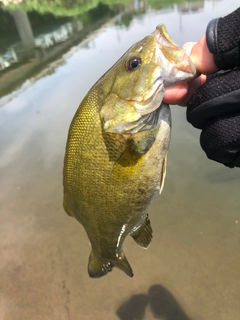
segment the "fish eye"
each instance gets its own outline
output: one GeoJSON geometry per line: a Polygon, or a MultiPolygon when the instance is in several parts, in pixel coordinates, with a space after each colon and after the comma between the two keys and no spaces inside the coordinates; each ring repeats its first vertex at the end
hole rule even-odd
{"type": "Polygon", "coordinates": [[[127,61],[126,64],[126,70],[129,71],[133,71],[137,69],[141,64],[142,63],[142,59],[139,57],[133,57],[127,61]]]}

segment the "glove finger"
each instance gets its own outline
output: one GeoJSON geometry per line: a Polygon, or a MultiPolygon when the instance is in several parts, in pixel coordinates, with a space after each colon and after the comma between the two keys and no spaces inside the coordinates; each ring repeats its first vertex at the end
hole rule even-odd
{"type": "Polygon", "coordinates": [[[202,129],[208,121],[215,117],[221,116],[240,111],[240,67],[230,71],[219,72],[208,77],[207,81],[194,93],[188,104],[187,111],[187,119],[193,126],[197,128],[202,129]]]}
{"type": "Polygon", "coordinates": [[[202,148],[205,152],[208,158],[215,161],[222,163],[227,166],[231,168],[236,167],[240,167],[240,112],[238,113],[212,119],[203,129],[200,138],[200,143],[202,148]]]}

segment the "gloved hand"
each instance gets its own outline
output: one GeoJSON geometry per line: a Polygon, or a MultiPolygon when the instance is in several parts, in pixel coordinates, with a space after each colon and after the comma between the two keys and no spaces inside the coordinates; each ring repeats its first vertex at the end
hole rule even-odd
{"type": "Polygon", "coordinates": [[[206,35],[206,39],[209,51],[213,54],[215,65],[222,70],[233,69],[226,71],[221,71],[215,74],[208,76],[206,83],[199,88],[193,95],[188,103],[187,114],[187,119],[193,126],[202,130],[200,138],[200,143],[209,158],[225,165],[231,168],[236,167],[240,167],[240,67],[240,8],[229,15],[223,18],[212,20],[207,27],[206,35]]]}
{"type": "Polygon", "coordinates": [[[213,75],[209,76],[205,84],[200,87],[194,94],[188,104],[187,113],[187,119],[193,126],[202,130],[200,141],[201,146],[209,158],[232,168],[235,167],[240,167],[240,68],[237,68],[231,71],[219,72],[213,75]]]}

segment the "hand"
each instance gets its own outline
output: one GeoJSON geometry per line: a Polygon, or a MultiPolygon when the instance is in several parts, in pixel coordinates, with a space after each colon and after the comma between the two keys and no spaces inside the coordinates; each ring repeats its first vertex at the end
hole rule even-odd
{"type": "Polygon", "coordinates": [[[215,19],[209,22],[206,33],[197,43],[185,43],[184,48],[201,75],[196,79],[188,83],[182,83],[170,88],[166,89],[163,101],[169,104],[187,105],[187,120],[195,127],[202,130],[200,137],[200,143],[208,158],[221,163],[231,168],[236,167],[240,167],[240,39],[240,8],[223,18],[215,19]]]}
{"type": "Polygon", "coordinates": [[[191,58],[197,68],[202,74],[198,78],[193,80],[189,83],[182,83],[166,90],[164,98],[164,102],[171,104],[175,104],[187,106],[187,119],[193,126],[202,130],[200,137],[200,143],[208,158],[221,163],[231,168],[240,166],[240,68],[239,67],[229,71],[215,72],[219,70],[216,66],[213,60],[213,56],[208,50],[205,37],[203,37],[196,43],[185,43],[184,48],[191,58]]]}
{"type": "Polygon", "coordinates": [[[191,59],[200,73],[201,75],[197,78],[188,83],[180,83],[172,87],[167,88],[164,95],[163,102],[170,104],[177,104],[185,107],[193,94],[201,85],[205,83],[206,79],[206,75],[213,73],[219,70],[214,63],[213,56],[209,51],[206,42],[206,37],[204,36],[196,43],[190,42],[186,43],[183,47],[189,55],[191,59]]]}

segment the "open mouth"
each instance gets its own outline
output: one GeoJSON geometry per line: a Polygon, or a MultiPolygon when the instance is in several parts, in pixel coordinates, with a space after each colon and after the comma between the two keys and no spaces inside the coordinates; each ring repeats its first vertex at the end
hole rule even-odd
{"type": "Polygon", "coordinates": [[[178,48],[178,46],[169,36],[166,29],[165,25],[161,24],[157,26],[155,31],[153,33],[157,42],[161,45],[166,47],[173,48],[178,48]]]}

